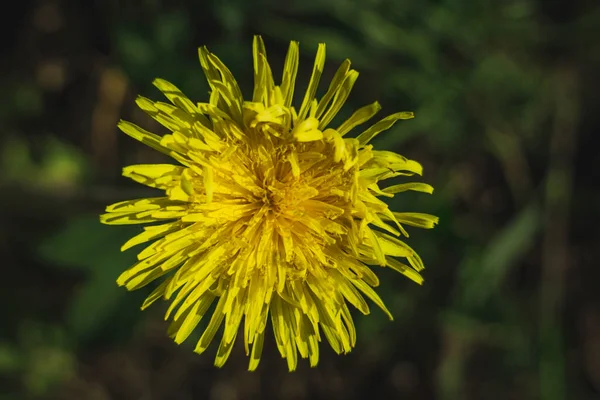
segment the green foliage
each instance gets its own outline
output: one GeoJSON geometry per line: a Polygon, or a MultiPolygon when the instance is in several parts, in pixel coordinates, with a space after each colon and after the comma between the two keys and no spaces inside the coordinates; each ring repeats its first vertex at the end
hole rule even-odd
{"type": "Polygon", "coordinates": [[[180,87],[185,88],[187,93],[198,95],[206,91],[207,86],[202,78],[194,48],[198,45],[192,42],[190,37],[191,27],[190,15],[180,11],[173,11],[156,15],[152,25],[135,24],[130,21],[118,21],[114,30],[110,32],[116,47],[116,54],[119,61],[119,65],[136,84],[149,89],[154,78],[161,77],[168,79],[180,87]]]}
{"type": "Polygon", "coordinates": [[[513,267],[517,262],[534,243],[541,224],[540,207],[535,203],[525,208],[518,214],[504,227],[500,229],[484,248],[465,257],[459,270],[458,281],[456,285],[456,300],[459,306],[466,311],[473,309],[479,309],[486,306],[487,301],[502,293],[503,283],[513,267]]]}
{"type": "MultiPolygon", "coordinates": [[[[75,375],[76,362],[73,351],[69,347],[68,340],[63,329],[59,327],[42,324],[32,321],[25,320],[19,326],[17,343],[0,342],[0,374],[11,376],[21,376],[21,382],[27,395],[33,397],[44,395],[75,375]]],[[[10,395],[3,390],[0,395],[10,395]]]]}
{"type": "Polygon", "coordinates": [[[88,173],[88,165],[84,155],[75,148],[51,136],[46,136],[37,145],[42,149],[37,149],[42,155],[38,160],[34,160],[32,148],[25,140],[14,136],[5,140],[4,146],[0,152],[0,182],[7,183],[18,183],[23,186],[37,189],[50,190],[64,189],[63,190],[73,189],[81,184],[88,173]]]}
{"type": "Polygon", "coordinates": [[[119,252],[120,245],[138,232],[139,228],[125,227],[115,230],[108,226],[99,224],[97,216],[82,216],[69,221],[66,226],[55,235],[43,242],[39,250],[41,256],[58,267],[77,270],[84,273],[84,282],[76,290],[66,315],[66,322],[69,332],[76,341],[83,341],[91,339],[112,318],[114,313],[132,309],[123,306],[126,291],[115,284],[116,279],[124,269],[136,261],[135,252],[119,252]]]}

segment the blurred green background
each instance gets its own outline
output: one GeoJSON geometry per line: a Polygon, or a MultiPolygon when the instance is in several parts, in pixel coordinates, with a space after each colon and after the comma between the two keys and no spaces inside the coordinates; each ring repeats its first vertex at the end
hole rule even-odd
{"type": "Polygon", "coordinates": [[[543,399],[600,399],[600,236],[598,232],[600,198],[597,131],[600,127],[600,7],[597,0],[420,0],[206,0],[109,0],[101,1],[41,0],[13,2],[2,11],[0,70],[0,305],[0,399],[200,399],[223,400],[262,399],[543,399]],[[359,341],[351,355],[337,356],[323,344],[320,366],[312,370],[304,363],[290,375],[269,338],[259,370],[249,374],[242,346],[237,346],[221,371],[212,366],[214,352],[197,357],[188,343],[179,347],[166,337],[165,303],[139,313],[146,290],[127,294],[114,280],[135,259],[135,250],[121,254],[118,247],[139,228],[101,226],[97,216],[108,203],[152,194],[119,176],[123,165],[164,160],[158,154],[116,131],[118,118],[129,119],[149,129],[164,132],[136,109],[133,100],[138,93],[158,100],[161,94],[150,85],[155,76],[170,80],[199,102],[207,100],[207,86],[197,59],[196,46],[207,45],[229,66],[248,95],[252,83],[251,40],[253,34],[262,33],[277,80],[289,40],[300,40],[302,56],[297,91],[305,88],[318,42],[327,42],[328,56],[324,80],[330,79],[341,61],[348,56],[361,74],[344,113],[378,99],[387,113],[414,109],[418,118],[398,124],[375,144],[423,162],[426,181],[436,187],[435,195],[407,194],[391,204],[398,210],[433,213],[442,218],[435,231],[411,230],[410,243],[420,252],[427,266],[423,288],[389,271],[380,271],[382,296],[397,319],[391,323],[376,309],[370,317],[356,316],[359,341]]]}

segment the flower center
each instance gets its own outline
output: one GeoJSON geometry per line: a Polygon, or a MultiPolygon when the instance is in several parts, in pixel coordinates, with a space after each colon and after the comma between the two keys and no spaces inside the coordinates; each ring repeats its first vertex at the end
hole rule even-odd
{"type": "Polygon", "coordinates": [[[269,207],[271,211],[277,215],[280,214],[281,210],[282,202],[283,199],[277,194],[267,188],[266,190],[265,188],[265,194],[263,200],[264,204],[268,207],[269,207]]]}

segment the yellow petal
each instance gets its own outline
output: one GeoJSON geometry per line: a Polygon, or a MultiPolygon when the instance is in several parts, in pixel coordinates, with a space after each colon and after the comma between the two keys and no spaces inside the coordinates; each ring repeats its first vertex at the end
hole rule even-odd
{"type": "Polygon", "coordinates": [[[294,137],[300,142],[309,142],[323,139],[323,133],[318,129],[319,121],[315,118],[310,117],[302,122],[294,128],[292,133],[294,137]]]}
{"type": "Polygon", "coordinates": [[[394,194],[403,192],[411,190],[412,191],[424,192],[425,193],[432,194],[434,190],[432,186],[424,183],[410,182],[412,183],[407,183],[390,186],[383,189],[382,191],[389,194],[394,194]]]}
{"type": "Polygon", "coordinates": [[[127,177],[137,182],[148,186],[162,189],[166,189],[177,184],[184,169],[183,167],[169,164],[139,164],[130,166],[123,168],[123,176],[127,177]]]}
{"type": "Polygon", "coordinates": [[[424,280],[423,278],[417,271],[410,267],[392,258],[387,258],[387,266],[404,275],[415,282],[421,285],[423,284],[424,280]]]}
{"type": "Polygon", "coordinates": [[[320,43],[318,47],[309,84],[304,97],[300,108],[298,112],[298,118],[299,122],[304,120],[309,110],[309,106],[312,102],[315,96],[324,66],[325,61],[326,47],[324,43],[320,43]]]}
{"type": "Polygon", "coordinates": [[[398,112],[387,117],[378,122],[360,134],[357,138],[361,146],[365,146],[371,140],[382,131],[389,129],[394,125],[396,121],[410,119],[414,118],[414,113],[410,112],[398,112]]]}
{"type": "Polygon", "coordinates": [[[417,227],[426,229],[430,229],[434,228],[439,221],[439,217],[432,215],[423,213],[407,212],[394,212],[393,214],[399,222],[409,225],[417,227]]]}
{"type": "Polygon", "coordinates": [[[316,118],[320,119],[329,104],[333,98],[340,88],[350,69],[351,61],[347,59],[342,62],[342,63],[336,72],[331,82],[327,91],[323,97],[318,103],[318,105],[315,116],[316,118]]]}
{"type": "Polygon", "coordinates": [[[358,72],[354,70],[350,70],[346,75],[339,88],[336,90],[334,98],[331,105],[324,114],[321,118],[319,125],[319,129],[325,129],[341,108],[344,104],[348,97],[358,77],[358,72]]]}
{"type": "Polygon", "coordinates": [[[292,102],[296,78],[299,62],[299,43],[291,40],[284,64],[282,81],[281,86],[281,91],[283,99],[283,106],[289,107],[292,102]]]}
{"type": "Polygon", "coordinates": [[[197,114],[198,110],[195,106],[193,102],[188,99],[176,86],[169,82],[163,79],[158,78],[153,81],[154,86],[155,86],[176,106],[190,114],[197,114]]]}

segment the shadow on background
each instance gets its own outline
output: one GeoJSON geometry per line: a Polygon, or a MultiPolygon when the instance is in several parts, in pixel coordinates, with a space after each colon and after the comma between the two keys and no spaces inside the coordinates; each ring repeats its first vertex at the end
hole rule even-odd
{"type": "Polygon", "coordinates": [[[44,0],[12,3],[13,13],[3,12],[0,69],[0,236],[2,322],[0,326],[0,399],[364,399],[600,399],[600,283],[598,222],[600,202],[597,131],[600,127],[600,9],[596,1],[486,0],[468,3],[457,0],[323,0],[117,1],[44,0]],[[221,370],[212,367],[214,353],[196,356],[191,341],[179,347],[166,337],[165,303],[141,313],[138,306],[150,289],[128,294],[114,283],[117,276],[136,259],[133,252],[119,253],[119,246],[139,228],[100,226],[97,216],[107,203],[153,194],[119,176],[123,165],[164,161],[158,154],[116,131],[116,122],[123,117],[159,133],[164,131],[134,107],[136,94],[159,98],[150,81],[160,76],[180,86],[193,100],[204,101],[208,91],[195,48],[205,44],[229,66],[247,94],[252,81],[251,42],[254,33],[263,34],[277,81],[289,40],[300,40],[302,56],[297,91],[306,87],[317,42],[327,42],[328,55],[324,80],[330,79],[340,62],[348,56],[361,74],[343,114],[378,99],[387,113],[414,109],[417,119],[398,124],[375,144],[424,163],[424,180],[437,188],[434,196],[406,195],[392,205],[400,211],[417,211],[440,215],[440,226],[431,232],[411,231],[411,244],[421,253],[427,267],[424,287],[382,270],[381,296],[397,319],[390,323],[378,309],[369,317],[356,316],[359,342],[351,355],[337,356],[324,344],[319,368],[310,369],[305,362],[291,375],[268,338],[259,371],[249,374],[242,346],[237,345],[227,365],[221,370]]]}

